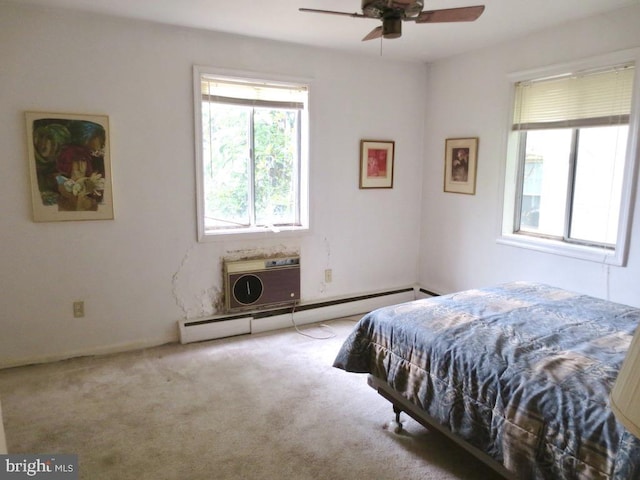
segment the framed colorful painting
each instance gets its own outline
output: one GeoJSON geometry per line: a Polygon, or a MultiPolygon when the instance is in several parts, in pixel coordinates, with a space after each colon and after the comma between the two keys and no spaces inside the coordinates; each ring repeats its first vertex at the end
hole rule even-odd
{"type": "Polygon", "coordinates": [[[109,125],[108,116],[26,112],[28,158],[30,174],[33,211],[33,217],[35,222],[90,220],[106,220],[114,218],[111,166],[109,142],[109,125]]]}
{"type": "Polygon", "coordinates": [[[361,189],[372,188],[393,188],[394,158],[394,149],[395,145],[393,141],[361,140],[360,157],[360,179],[359,186],[361,189]]]}
{"type": "Polygon", "coordinates": [[[477,153],[478,151],[478,138],[452,138],[445,141],[445,164],[444,187],[444,192],[460,193],[474,195],[476,186],[477,153]]]}

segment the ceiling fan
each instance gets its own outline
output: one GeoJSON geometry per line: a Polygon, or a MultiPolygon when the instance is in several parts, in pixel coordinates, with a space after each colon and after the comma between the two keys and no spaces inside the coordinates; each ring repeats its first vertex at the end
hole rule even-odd
{"type": "Polygon", "coordinates": [[[379,38],[391,39],[400,37],[402,32],[402,21],[411,21],[419,23],[467,22],[476,20],[484,11],[484,5],[424,11],[423,12],[424,0],[362,0],[362,13],[353,13],[306,8],[298,8],[303,12],[321,13],[347,16],[355,18],[365,18],[380,19],[383,24],[374,29],[362,39],[364,41],[379,38]]]}

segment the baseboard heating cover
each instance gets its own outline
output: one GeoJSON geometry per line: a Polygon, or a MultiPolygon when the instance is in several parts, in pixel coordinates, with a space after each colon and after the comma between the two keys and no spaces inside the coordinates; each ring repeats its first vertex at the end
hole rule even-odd
{"type": "Polygon", "coordinates": [[[188,321],[183,320],[179,321],[180,341],[182,344],[215,339],[251,333],[251,326],[252,316],[247,316],[241,317],[235,316],[230,317],[223,317],[204,320],[188,321]]]}
{"type": "Polygon", "coordinates": [[[405,288],[351,297],[340,298],[314,303],[304,304],[272,310],[249,312],[243,315],[221,316],[198,320],[179,320],[180,340],[183,344],[252,333],[260,333],[273,330],[292,327],[294,321],[297,326],[333,319],[360,314],[382,307],[402,303],[416,299],[416,290],[412,287],[405,288]]]}

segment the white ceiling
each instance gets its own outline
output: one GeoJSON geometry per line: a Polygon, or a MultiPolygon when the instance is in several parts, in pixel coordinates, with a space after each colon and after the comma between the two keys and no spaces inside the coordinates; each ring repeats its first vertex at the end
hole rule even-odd
{"type": "Polygon", "coordinates": [[[401,39],[360,41],[366,34],[380,23],[376,20],[298,12],[299,7],[342,11],[351,13],[360,11],[361,0],[117,0],[4,0],[15,3],[59,7],[237,34],[329,48],[364,54],[379,55],[389,58],[426,62],[501,42],[576,19],[635,4],[640,4],[640,0],[425,0],[425,10],[484,4],[486,9],[482,16],[474,23],[438,24],[416,24],[408,21],[403,24],[403,34],[401,39]]]}

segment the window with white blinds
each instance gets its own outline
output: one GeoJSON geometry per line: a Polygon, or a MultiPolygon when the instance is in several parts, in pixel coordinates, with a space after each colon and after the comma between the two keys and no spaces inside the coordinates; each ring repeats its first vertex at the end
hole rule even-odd
{"type": "Polygon", "coordinates": [[[558,77],[517,83],[516,87],[513,126],[513,130],[525,130],[612,125],[622,123],[629,123],[629,115],[631,111],[631,97],[633,89],[634,66],[627,64],[603,71],[601,70],[558,77]]]}
{"type": "Polygon", "coordinates": [[[626,261],[634,172],[638,154],[638,133],[636,89],[635,65],[640,56],[640,49],[609,56],[619,60],[606,65],[606,57],[580,62],[580,68],[567,67],[565,72],[558,66],[523,74],[523,79],[512,78],[514,91],[511,130],[506,167],[502,235],[499,242],[542,251],[623,266],[626,261]],[[629,58],[620,61],[623,55],[629,58]]]}
{"type": "Polygon", "coordinates": [[[516,83],[516,88],[513,127],[514,130],[524,130],[600,126],[628,123],[631,107],[634,73],[634,65],[627,64],[604,70],[598,70],[557,77],[516,83]]]}
{"type": "Polygon", "coordinates": [[[301,110],[305,108],[305,103],[307,95],[307,86],[299,86],[276,83],[255,83],[248,81],[228,80],[204,75],[201,81],[202,101],[238,105],[301,110]]]}

